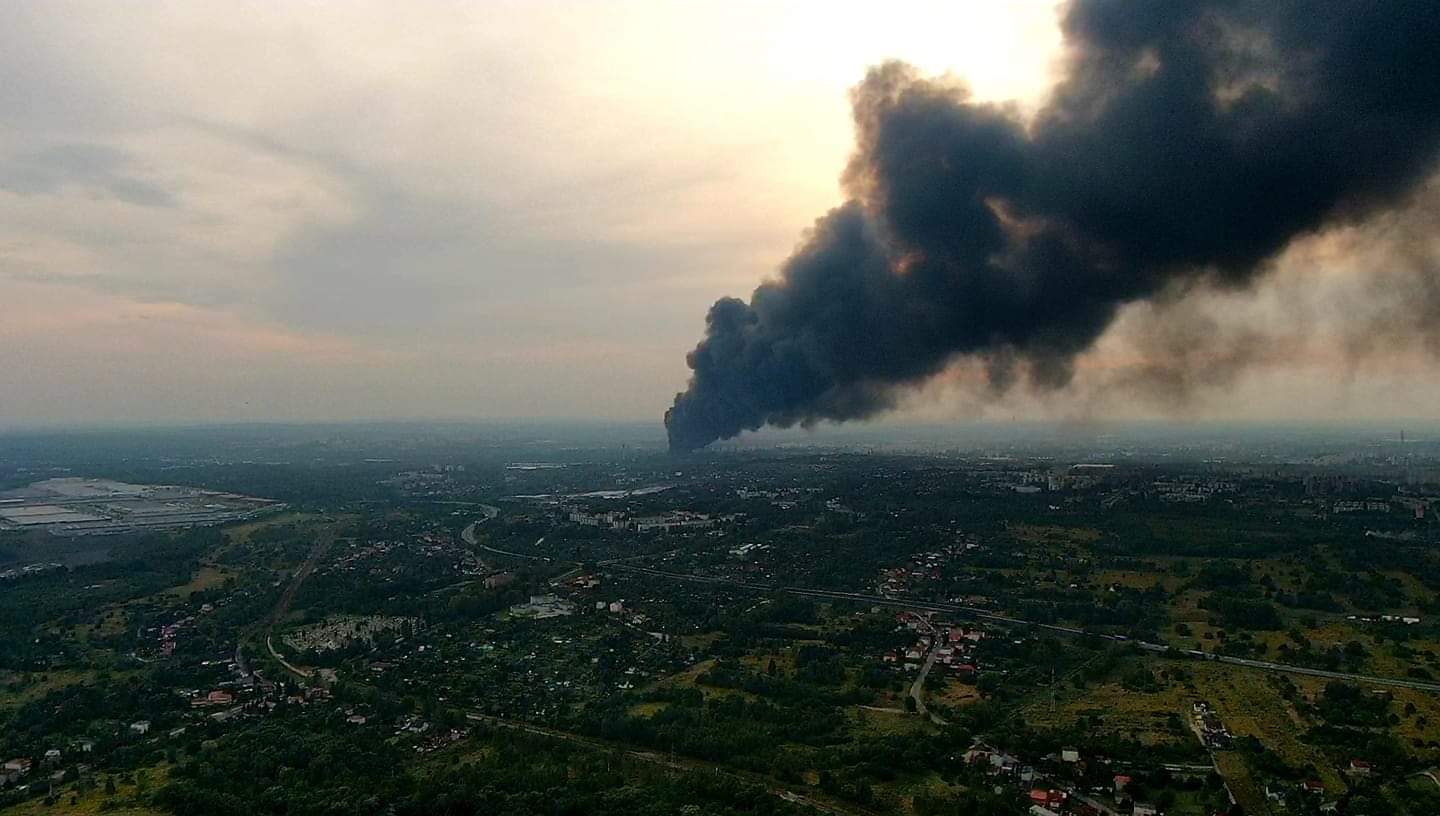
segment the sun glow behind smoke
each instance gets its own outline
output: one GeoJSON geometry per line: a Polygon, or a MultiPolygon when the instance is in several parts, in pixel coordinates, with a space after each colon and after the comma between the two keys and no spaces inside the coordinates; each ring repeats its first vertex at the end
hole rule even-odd
{"type": "Polygon", "coordinates": [[[1051,81],[1051,65],[1061,46],[1055,2],[944,2],[924,0],[887,5],[881,14],[874,5],[851,2],[824,4],[822,9],[815,4],[782,5],[768,42],[771,73],[782,81],[815,83],[823,94],[850,88],[861,78],[866,67],[891,59],[903,60],[931,76],[950,73],[970,87],[977,99],[987,101],[1016,101],[1024,106],[1039,99],[1051,81]]]}

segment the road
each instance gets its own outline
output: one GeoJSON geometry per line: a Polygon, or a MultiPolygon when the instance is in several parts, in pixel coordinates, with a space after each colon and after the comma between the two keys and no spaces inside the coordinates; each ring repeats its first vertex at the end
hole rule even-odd
{"type": "Polygon", "coordinates": [[[945,725],[946,721],[938,715],[929,710],[924,700],[924,688],[927,677],[939,655],[939,643],[933,643],[924,663],[910,690],[910,697],[915,701],[917,713],[923,717],[927,717],[937,725],[945,725]]]}
{"type": "Polygon", "coordinates": [[[606,568],[681,581],[733,587],[763,592],[782,592],[803,597],[851,602],[876,606],[963,615],[982,620],[1019,626],[1071,636],[1088,637],[1131,644],[1148,651],[1268,671],[1319,677],[1367,685],[1404,688],[1440,694],[1440,683],[1402,678],[1386,677],[1332,671],[1269,661],[1221,655],[1193,650],[1176,650],[1166,644],[1138,640],[1116,634],[1093,632],[1078,628],[1036,622],[994,613],[980,608],[951,604],[905,600],[875,595],[802,587],[773,586],[740,580],[673,572],[612,562],[606,568]]]}
{"type": "Polygon", "coordinates": [[[305,678],[311,677],[313,673],[311,670],[298,667],[292,664],[281,654],[274,647],[270,635],[266,635],[266,646],[269,654],[290,672],[300,677],[305,678]]]}
{"type": "MultiPolygon", "coordinates": [[[[462,540],[466,543],[483,551],[508,557],[529,560],[543,561],[548,563],[552,561],[550,557],[504,550],[479,543],[476,534],[478,525],[494,518],[496,515],[488,515],[485,519],[469,524],[461,533],[462,540]]],[[[499,509],[485,505],[487,511],[493,511],[498,515],[499,509]]],[[[544,540],[543,536],[532,546],[539,546],[544,540]]]]}
{"type": "MultiPolygon", "coordinates": [[[[1267,661],[1227,656],[1211,655],[1206,654],[1206,658],[1218,662],[1278,672],[1305,675],[1340,680],[1356,683],[1404,688],[1429,692],[1440,693],[1440,683],[1429,682],[1399,678],[1382,677],[1324,670],[1267,661]]],[[[1159,648],[1162,652],[1166,647],[1142,642],[1142,648],[1159,648]]]]}
{"type": "MultiPolygon", "coordinates": [[[[883,596],[814,588],[773,586],[740,580],[673,572],[626,564],[614,559],[603,565],[609,569],[638,573],[675,580],[740,588],[763,592],[780,592],[817,599],[847,601],[884,607],[964,615],[980,620],[1025,627],[1069,636],[1088,637],[1130,644],[1148,651],[1268,671],[1319,677],[1375,686],[1404,688],[1440,694],[1440,683],[1409,679],[1356,674],[1204,652],[1196,650],[1176,650],[1166,644],[1133,639],[1123,635],[1087,631],[1080,628],[1037,622],[999,614],[977,607],[891,598],[883,596]]],[[[549,557],[502,550],[478,544],[475,537],[476,522],[466,527],[462,535],[466,542],[492,553],[518,558],[551,562],[549,557]]]]}
{"type": "Polygon", "coordinates": [[[910,689],[910,697],[915,701],[916,711],[920,716],[928,718],[937,725],[946,725],[946,721],[938,715],[929,710],[924,700],[925,683],[932,668],[938,658],[941,645],[939,632],[930,622],[921,618],[920,623],[927,629],[932,641],[925,660],[916,679],[910,689]]]}
{"type": "MultiPolygon", "coordinates": [[[[1230,780],[1225,778],[1217,758],[1215,748],[1205,739],[1200,721],[1197,715],[1189,712],[1183,715],[1190,730],[1210,758],[1211,762],[1209,766],[1177,766],[1173,768],[1166,766],[1167,770],[1179,769],[1184,770],[1198,770],[1208,773],[1213,773],[1222,779],[1226,795],[1230,803],[1235,806],[1238,802],[1233,789],[1230,784],[1230,780]]],[[[1267,813],[1272,812],[1268,800],[1262,799],[1258,803],[1264,807],[1267,813]]],[[[1257,803],[1251,802],[1252,807],[1257,803]]]]}
{"type": "Polygon", "coordinates": [[[767,776],[738,770],[696,759],[682,758],[651,751],[633,749],[624,745],[548,727],[470,712],[466,717],[469,721],[484,723],[495,727],[515,730],[581,745],[597,750],[619,752],[633,759],[680,771],[706,771],[740,781],[763,786],[768,793],[787,802],[812,808],[817,811],[835,816],[874,816],[871,812],[859,807],[828,799],[822,800],[807,792],[802,793],[767,776]]]}
{"type": "Polygon", "coordinates": [[[266,646],[271,656],[292,673],[301,678],[311,677],[311,671],[301,669],[289,663],[273,646],[271,639],[271,633],[276,625],[284,618],[305,579],[314,571],[320,560],[328,550],[334,539],[329,536],[323,536],[314,546],[270,614],[266,636],[266,646]]]}

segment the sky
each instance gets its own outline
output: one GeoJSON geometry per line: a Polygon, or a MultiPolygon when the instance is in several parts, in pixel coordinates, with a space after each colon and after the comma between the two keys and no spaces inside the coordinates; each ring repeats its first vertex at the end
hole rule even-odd
{"type": "MultiPolygon", "coordinates": [[[[869,67],[891,57],[963,79],[977,98],[1038,106],[1062,56],[1055,7],[1049,2],[14,2],[0,4],[0,426],[360,418],[659,418],[689,374],[683,358],[702,332],[706,308],[720,295],[744,295],[778,267],[808,226],[841,200],[839,178],[853,144],[848,93],[869,67]]],[[[1387,355],[1381,366],[1323,347],[1224,382],[1215,395],[1181,407],[1158,404],[1097,377],[1063,401],[977,399],[964,365],[909,399],[900,416],[932,420],[1014,414],[1306,417],[1432,416],[1440,394],[1425,355],[1387,355]]],[[[1296,320],[1298,329],[1343,312],[1346,268],[1366,260],[1368,227],[1313,239],[1277,263],[1275,286],[1242,308],[1217,293],[1215,327],[1242,314],[1246,321],[1296,320]],[[1327,276],[1337,283],[1297,317],[1293,282],[1327,276]]],[[[1126,344],[1125,321],[1142,326],[1146,308],[1127,316],[1083,367],[1104,373],[1152,351],[1126,344]]]]}

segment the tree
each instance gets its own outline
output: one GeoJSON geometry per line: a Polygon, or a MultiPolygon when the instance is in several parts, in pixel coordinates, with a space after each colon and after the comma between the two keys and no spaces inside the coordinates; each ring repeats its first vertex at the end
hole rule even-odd
{"type": "Polygon", "coordinates": [[[978,680],[976,686],[978,691],[984,695],[992,695],[1000,689],[1000,681],[999,677],[993,674],[982,674],[978,680]]]}

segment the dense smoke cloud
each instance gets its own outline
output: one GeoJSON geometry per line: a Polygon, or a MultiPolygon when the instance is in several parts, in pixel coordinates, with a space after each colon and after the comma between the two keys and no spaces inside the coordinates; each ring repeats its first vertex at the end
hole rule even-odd
{"type": "MultiPolygon", "coordinates": [[[[1127,304],[1196,287],[1244,288],[1294,239],[1406,206],[1435,165],[1440,128],[1440,6],[1432,2],[1175,2],[1076,0],[1064,13],[1067,72],[1038,113],[1028,122],[1011,106],[974,103],[954,81],[924,79],[902,63],[880,65],[853,93],[858,148],[843,178],[851,200],[819,219],[775,279],[756,288],[749,301],[723,298],[709,310],[706,336],[687,359],[694,374],[665,417],[672,449],[687,450],[758,427],[866,417],[893,405],[902,390],[923,383],[960,357],[981,360],[997,389],[1021,378],[1040,389],[1067,385],[1077,357],[1091,347],[1127,304]]],[[[1180,379],[1207,339],[1203,322],[1166,333],[1182,352],[1160,374],[1180,379]]],[[[1240,361],[1248,355],[1243,343],[1225,352],[1240,361]]]]}

